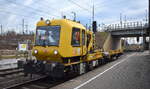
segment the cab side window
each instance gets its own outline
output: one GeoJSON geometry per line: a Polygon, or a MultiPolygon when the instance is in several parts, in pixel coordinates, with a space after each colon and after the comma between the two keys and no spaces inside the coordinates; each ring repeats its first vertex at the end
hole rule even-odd
{"type": "Polygon", "coordinates": [[[74,46],[80,46],[80,29],[78,28],[73,28],[72,31],[72,40],[71,45],[74,46]]]}
{"type": "Polygon", "coordinates": [[[87,47],[88,47],[91,39],[91,35],[89,33],[87,36],[87,47]]]}
{"type": "Polygon", "coordinates": [[[85,30],[82,30],[82,45],[85,45],[85,30]]]}

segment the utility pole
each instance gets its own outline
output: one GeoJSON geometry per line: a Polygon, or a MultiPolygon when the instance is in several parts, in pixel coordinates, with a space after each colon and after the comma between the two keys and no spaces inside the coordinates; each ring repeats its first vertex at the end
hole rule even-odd
{"type": "Polygon", "coordinates": [[[61,10],[61,16],[63,20],[64,18],[64,16],[62,11],[61,10]]]}
{"type": "Polygon", "coordinates": [[[148,17],[147,19],[148,14],[147,16],[148,12],[147,14],[147,8],[145,11],[145,20],[147,25],[148,17]]]}
{"type": "Polygon", "coordinates": [[[94,9],[94,4],[93,2],[92,14],[92,21],[94,21],[94,12],[95,14],[94,9]]]}
{"type": "Polygon", "coordinates": [[[76,13],[74,12],[70,12],[73,13],[74,17],[74,21],[76,21],[76,13]]]}
{"type": "Polygon", "coordinates": [[[0,27],[1,29],[1,36],[3,33],[3,28],[2,23],[0,27]]]}
{"type": "Polygon", "coordinates": [[[127,16],[125,14],[124,19],[124,23],[128,22],[127,21],[127,16]]]}
{"type": "Polygon", "coordinates": [[[28,25],[29,24],[25,25],[26,29],[26,34],[28,34],[28,25]]]}
{"type": "Polygon", "coordinates": [[[22,19],[22,31],[24,35],[24,19],[22,19]]]}
{"type": "Polygon", "coordinates": [[[91,30],[92,22],[90,18],[89,20],[89,24],[88,29],[91,30]]]}
{"type": "Polygon", "coordinates": [[[120,23],[122,29],[122,13],[120,13],[120,23]]]}

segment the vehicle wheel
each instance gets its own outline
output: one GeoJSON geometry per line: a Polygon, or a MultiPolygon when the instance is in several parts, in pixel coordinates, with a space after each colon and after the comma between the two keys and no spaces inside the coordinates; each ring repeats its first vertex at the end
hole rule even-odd
{"type": "Polygon", "coordinates": [[[105,64],[107,60],[107,58],[103,58],[102,60],[102,64],[105,64]]]}
{"type": "Polygon", "coordinates": [[[110,61],[114,61],[115,60],[115,56],[111,56],[110,59],[110,61]]]}
{"type": "Polygon", "coordinates": [[[117,60],[118,59],[117,55],[113,57],[113,61],[117,60]]]}
{"type": "Polygon", "coordinates": [[[96,67],[100,66],[99,65],[99,63],[97,59],[96,61],[96,67]]]}
{"type": "Polygon", "coordinates": [[[86,73],[86,63],[80,63],[79,66],[79,73],[80,75],[86,73]]]}
{"type": "Polygon", "coordinates": [[[93,70],[94,66],[93,68],[93,61],[89,62],[88,66],[88,70],[93,70]]]}

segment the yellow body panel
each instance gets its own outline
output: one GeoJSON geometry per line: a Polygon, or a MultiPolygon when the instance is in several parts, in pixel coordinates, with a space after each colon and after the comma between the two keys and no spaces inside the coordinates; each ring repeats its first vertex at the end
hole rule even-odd
{"type": "Polygon", "coordinates": [[[122,53],[123,53],[123,50],[122,49],[118,49],[116,50],[110,50],[109,53],[110,56],[115,55],[122,53]]]}
{"type": "Polygon", "coordinates": [[[62,62],[61,57],[62,56],[58,53],[57,55],[54,55],[54,51],[57,50],[59,51],[59,48],[57,47],[47,47],[49,46],[46,47],[36,46],[32,49],[34,50],[38,50],[38,53],[36,54],[33,53],[35,52],[32,52],[34,56],[36,56],[37,59],[44,60],[49,60],[58,62],[62,62]]]}
{"type": "Polygon", "coordinates": [[[95,52],[97,53],[92,53],[87,55],[86,61],[89,61],[101,59],[103,58],[103,56],[101,52],[95,52]]]}
{"type": "Polygon", "coordinates": [[[79,64],[81,61],[77,62],[75,62],[63,64],[66,66],[75,65],[75,64],[79,64]]]}

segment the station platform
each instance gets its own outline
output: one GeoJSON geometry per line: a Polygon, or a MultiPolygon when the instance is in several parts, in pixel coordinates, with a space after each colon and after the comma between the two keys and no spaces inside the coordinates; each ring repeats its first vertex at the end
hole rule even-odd
{"type": "Polygon", "coordinates": [[[150,89],[150,56],[148,52],[147,51],[145,52],[140,52],[128,53],[121,56],[118,60],[111,62],[99,67],[94,70],[80,76],[66,82],[52,88],[50,89],[150,89]]]}

